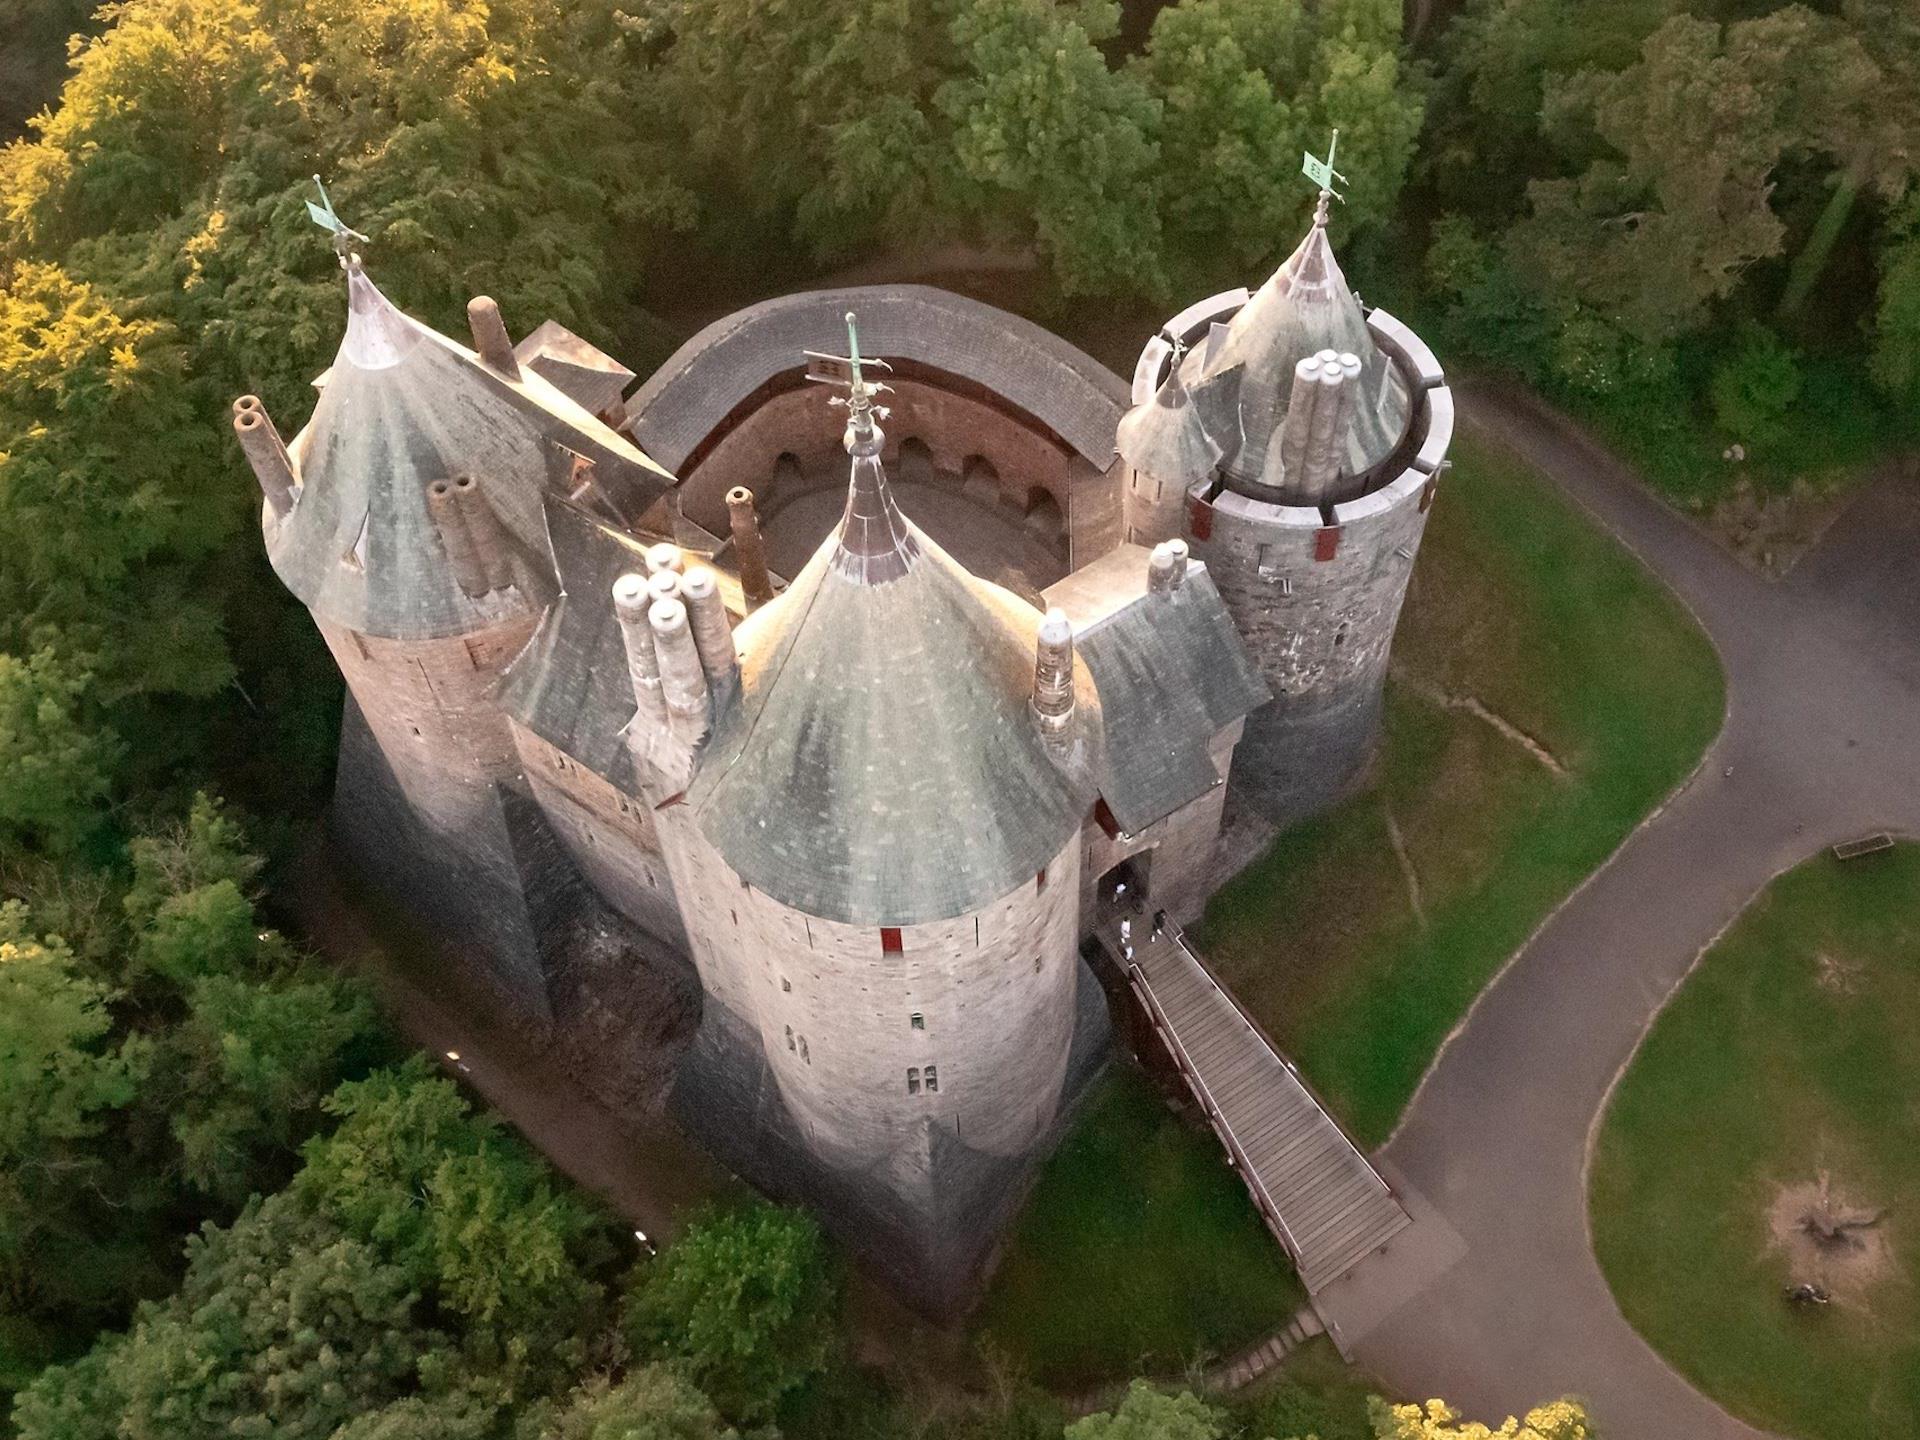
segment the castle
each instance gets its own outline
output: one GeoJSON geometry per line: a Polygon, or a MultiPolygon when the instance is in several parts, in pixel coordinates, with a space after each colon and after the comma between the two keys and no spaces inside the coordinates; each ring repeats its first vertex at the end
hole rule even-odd
{"type": "Polygon", "coordinates": [[[1081,948],[1107,894],[1187,917],[1225,877],[1215,857],[1227,795],[1278,825],[1312,814],[1351,789],[1374,748],[1390,641],[1452,431],[1451,400],[1431,352],[1404,326],[1351,293],[1328,245],[1325,194],[1307,236],[1261,290],[1218,294],[1176,315],[1143,349],[1131,386],[1041,328],[960,296],[912,285],[815,292],[765,303],[708,326],[646,381],[551,321],[514,344],[491,300],[471,302],[471,349],[413,320],[384,297],[346,246],[346,332],[305,427],[287,444],[255,397],[235,402],[234,426],[264,492],[263,531],[274,570],[312,614],[347,683],[334,820],[340,844],[529,1025],[567,1024],[555,1000],[587,914],[615,924],[638,956],[697,976],[698,1028],[673,1060],[672,1111],[720,1159],[767,1191],[809,1203],[912,1302],[935,1313],[958,1307],[1104,1049],[1107,1006],[1081,948]],[[871,361],[810,352],[838,351],[850,311],[871,361]]]}

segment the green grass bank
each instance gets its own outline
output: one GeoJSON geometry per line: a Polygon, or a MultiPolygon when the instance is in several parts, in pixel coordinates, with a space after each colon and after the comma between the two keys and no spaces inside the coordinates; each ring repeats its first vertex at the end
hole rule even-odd
{"type": "Polygon", "coordinates": [[[1455,466],[1431,516],[1395,646],[1384,739],[1375,782],[1335,812],[1290,832],[1211,902],[1200,937],[1214,965],[1365,1143],[1388,1135],[1437,1048],[1493,974],[1540,922],[1694,766],[1723,718],[1723,678],[1708,641],[1680,604],[1627,553],[1525,464],[1468,434],[1455,441],[1455,466]]]}
{"type": "Polygon", "coordinates": [[[1920,1223],[1911,1206],[1920,1189],[1920,845],[1844,863],[1823,855],[1776,880],[1704,958],[1659,1017],[1614,1095],[1599,1137],[1592,1175],[1591,1211],[1596,1253],[1627,1319],[1691,1381],[1754,1424],[1805,1440],[1871,1440],[1920,1434],[1920,1223]],[[1828,1214],[1864,1221],[1844,1243],[1820,1247],[1804,1231],[1825,1176],[1828,1214]],[[1833,1302],[1822,1307],[1788,1305],[1783,1289],[1802,1279],[1826,1286],[1833,1302]]]}

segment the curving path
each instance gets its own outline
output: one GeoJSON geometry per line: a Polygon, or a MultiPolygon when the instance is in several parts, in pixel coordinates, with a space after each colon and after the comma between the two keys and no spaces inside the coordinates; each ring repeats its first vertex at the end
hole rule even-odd
{"type": "Polygon", "coordinates": [[[1382,1157],[1389,1174],[1410,1188],[1416,1226],[1318,1299],[1344,1348],[1397,1392],[1442,1396],[1488,1421],[1565,1393],[1584,1397],[1609,1440],[1748,1440],[1762,1433],[1730,1416],[1665,1365],[1620,1315],[1589,1246],[1584,1177],[1589,1139],[1608,1092],[1658,1009],[1701,951],[1774,875],[1828,844],[1882,828],[1920,833],[1920,481],[1888,471],[1872,482],[1786,581],[1766,582],[1649,495],[1618,460],[1532,398],[1487,381],[1465,387],[1466,421],[1527,457],[1644,559],[1694,611],[1720,652],[1728,680],[1727,722],[1696,775],[1533,935],[1441,1052],[1382,1157]]]}

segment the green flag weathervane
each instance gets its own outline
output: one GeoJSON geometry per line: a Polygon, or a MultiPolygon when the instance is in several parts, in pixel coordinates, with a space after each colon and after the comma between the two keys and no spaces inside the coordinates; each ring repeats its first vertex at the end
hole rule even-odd
{"type": "Polygon", "coordinates": [[[892,387],[865,379],[864,370],[870,368],[891,371],[891,366],[879,359],[863,359],[859,352],[855,314],[850,310],[845,316],[849,345],[848,356],[839,356],[810,350],[803,352],[810,362],[806,378],[814,382],[847,387],[846,397],[833,397],[832,404],[847,406],[850,413],[850,423],[858,430],[864,430],[869,423],[869,414],[885,419],[889,413],[888,408],[872,405],[876,396],[890,391],[892,387]]]}
{"type": "Polygon", "coordinates": [[[1335,183],[1348,184],[1346,176],[1335,168],[1338,134],[1336,127],[1332,132],[1328,155],[1323,162],[1309,152],[1304,152],[1302,171],[1320,188],[1323,196],[1345,200],[1335,188],[1335,183]]]}
{"type": "Polygon", "coordinates": [[[348,227],[338,216],[318,174],[312,177],[320,198],[318,203],[311,200],[306,202],[307,213],[314,224],[329,232],[343,268],[347,267],[356,241],[366,243],[369,237],[348,227]]]}

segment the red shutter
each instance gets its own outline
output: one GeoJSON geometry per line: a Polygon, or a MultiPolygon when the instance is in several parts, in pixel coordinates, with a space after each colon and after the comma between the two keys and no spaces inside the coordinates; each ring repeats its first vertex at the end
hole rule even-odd
{"type": "Polygon", "coordinates": [[[1213,508],[1203,499],[1196,496],[1190,499],[1189,510],[1189,528],[1195,541],[1205,541],[1211,538],[1213,508]]]}
{"type": "Polygon", "coordinates": [[[1335,557],[1339,545],[1340,529],[1336,526],[1329,526],[1319,529],[1316,536],[1315,561],[1328,561],[1335,557]]]}
{"type": "Polygon", "coordinates": [[[898,927],[882,927],[880,933],[883,954],[897,954],[903,951],[902,929],[898,927]]]}
{"type": "Polygon", "coordinates": [[[1094,817],[1101,830],[1110,839],[1117,839],[1121,833],[1119,823],[1102,797],[1096,802],[1094,817]]]}

